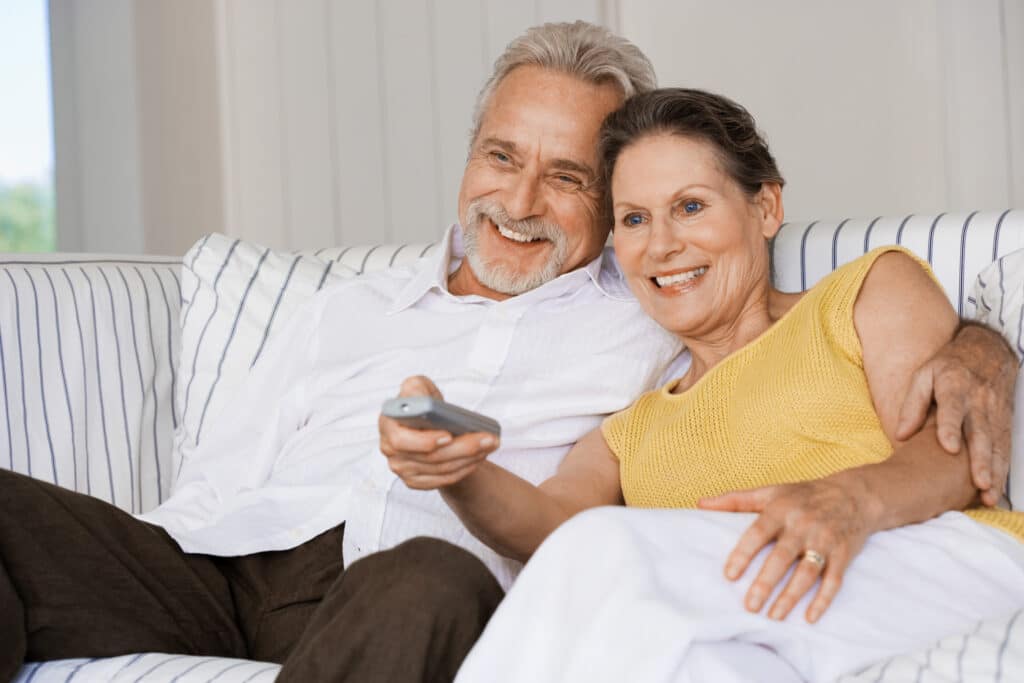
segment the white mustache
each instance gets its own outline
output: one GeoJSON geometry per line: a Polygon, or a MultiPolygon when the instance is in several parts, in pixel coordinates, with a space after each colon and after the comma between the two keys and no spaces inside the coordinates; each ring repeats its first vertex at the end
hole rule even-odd
{"type": "Polygon", "coordinates": [[[511,218],[503,206],[496,202],[484,200],[476,200],[467,207],[468,221],[477,228],[483,218],[487,218],[497,225],[525,235],[532,239],[545,239],[557,244],[565,237],[561,229],[557,224],[534,218],[518,220],[511,218]]]}

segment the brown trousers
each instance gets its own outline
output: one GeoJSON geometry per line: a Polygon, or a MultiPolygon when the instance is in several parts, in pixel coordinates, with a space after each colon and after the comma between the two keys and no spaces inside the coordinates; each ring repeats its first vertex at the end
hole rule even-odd
{"type": "Polygon", "coordinates": [[[163,529],[137,520],[105,502],[0,469],[0,662],[0,681],[11,680],[24,662],[154,652],[247,658],[284,664],[279,681],[450,681],[502,597],[502,590],[483,563],[465,550],[436,539],[413,539],[391,550],[372,555],[343,568],[341,525],[294,549],[229,558],[184,553],[163,529]]]}

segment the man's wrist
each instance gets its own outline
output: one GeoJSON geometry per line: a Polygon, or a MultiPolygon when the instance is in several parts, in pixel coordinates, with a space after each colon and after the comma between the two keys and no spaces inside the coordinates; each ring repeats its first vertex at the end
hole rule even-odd
{"type": "Polygon", "coordinates": [[[1013,348],[1009,341],[999,331],[988,325],[979,321],[967,319],[961,319],[955,337],[957,339],[996,339],[998,344],[1005,350],[1008,360],[1012,359],[1014,363],[1020,364],[1020,357],[1017,350],[1013,348]]]}

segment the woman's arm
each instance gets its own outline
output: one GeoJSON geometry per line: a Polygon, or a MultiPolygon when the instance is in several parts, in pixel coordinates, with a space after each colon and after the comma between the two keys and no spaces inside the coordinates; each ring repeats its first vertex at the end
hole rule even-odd
{"type": "Polygon", "coordinates": [[[894,448],[893,456],[880,463],[847,470],[820,480],[733,493],[701,502],[705,508],[761,513],[728,558],[725,573],[732,580],[742,575],[758,552],[772,541],[776,543],[747,594],[746,605],[758,612],[794,562],[799,564],[768,614],[773,618],[784,618],[800,598],[813,586],[823,570],[812,562],[799,561],[809,549],[826,558],[821,586],[806,615],[809,621],[817,621],[838,591],[846,568],[872,532],[921,521],[953,509],[962,509],[977,497],[966,457],[953,458],[938,444],[933,417],[920,432],[904,442],[896,439],[900,409],[915,370],[951,338],[958,321],[943,292],[914,260],[895,251],[879,257],[864,282],[854,308],[854,321],[862,347],[865,372],[875,409],[894,448]]]}
{"type": "MultiPolygon", "coordinates": [[[[497,438],[484,434],[466,434],[453,439],[446,431],[407,429],[393,420],[380,417],[381,451],[388,459],[390,468],[411,488],[425,490],[437,489],[470,531],[483,542],[500,554],[525,562],[545,538],[559,525],[577,512],[602,505],[622,504],[618,465],[598,428],[584,436],[566,456],[555,475],[538,487],[486,459],[498,446],[497,438]]],[[[433,383],[425,377],[412,377],[403,382],[400,395],[430,395],[441,399],[441,394],[433,383]]]]}
{"type": "Polygon", "coordinates": [[[525,562],[545,538],[562,523],[577,513],[592,507],[623,504],[618,465],[598,428],[582,438],[567,455],[555,475],[537,487],[492,462],[486,462],[460,481],[441,489],[442,496],[474,535],[498,553],[525,562]]]}

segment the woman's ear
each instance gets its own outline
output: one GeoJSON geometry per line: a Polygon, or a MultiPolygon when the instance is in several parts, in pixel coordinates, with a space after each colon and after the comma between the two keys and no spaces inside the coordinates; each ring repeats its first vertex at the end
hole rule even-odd
{"type": "Polygon", "coordinates": [[[777,183],[763,183],[756,199],[756,204],[762,220],[762,234],[767,239],[773,238],[781,227],[784,217],[784,210],[781,192],[781,186],[777,183]]]}

